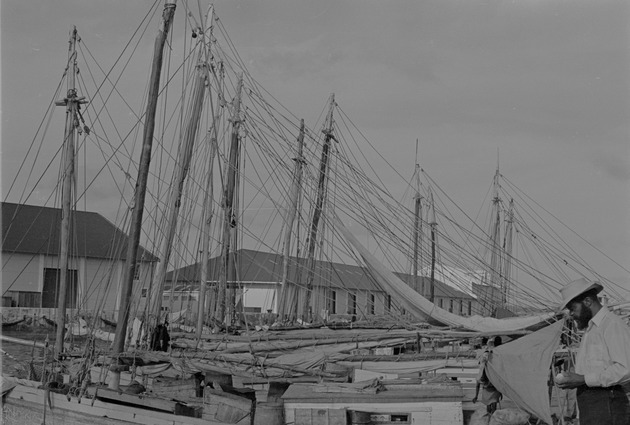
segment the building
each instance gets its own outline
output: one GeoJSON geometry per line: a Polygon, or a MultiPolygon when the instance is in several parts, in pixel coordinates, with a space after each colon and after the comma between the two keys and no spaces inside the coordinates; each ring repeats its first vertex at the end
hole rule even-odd
{"type": "MultiPolygon", "coordinates": [[[[391,297],[381,290],[365,268],[357,266],[325,261],[316,261],[311,299],[312,313],[334,317],[335,315],[352,316],[359,318],[387,314],[394,307],[391,297]]],[[[278,300],[283,270],[283,257],[279,254],[242,249],[231,255],[228,262],[236,264],[235,273],[237,277],[237,300],[241,302],[243,311],[250,313],[278,312],[278,300]]],[[[194,312],[198,311],[198,299],[200,276],[200,263],[188,266],[167,273],[163,305],[169,305],[173,287],[172,311],[179,311],[187,308],[194,312]]],[[[473,314],[478,308],[475,297],[445,284],[439,281],[435,281],[434,291],[436,304],[456,314],[467,316],[473,314]]],[[[304,287],[307,278],[306,261],[291,257],[289,261],[289,280],[298,286],[304,287]]],[[[208,286],[217,285],[219,280],[220,256],[208,260],[208,286]]],[[[424,284],[427,288],[431,279],[419,276],[416,280],[409,274],[395,273],[399,278],[417,290],[424,284]]],[[[299,291],[298,310],[300,315],[305,291],[299,291]]],[[[228,286],[233,285],[235,280],[228,277],[228,286]]]]}
{"type": "MultiPolygon", "coordinates": [[[[61,213],[61,209],[2,202],[2,307],[39,308],[53,308],[57,306],[58,295],[61,213]]],[[[114,318],[120,302],[120,284],[122,280],[128,239],[127,235],[97,212],[73,211],[71,219],[71,239],[69,267],[67,279],[67,307],[84,312],[101,311],[114,318]]],[[[135,281],[137,289],[149,284],[157,258],[140,246],[138,254],[135,281]]]]}

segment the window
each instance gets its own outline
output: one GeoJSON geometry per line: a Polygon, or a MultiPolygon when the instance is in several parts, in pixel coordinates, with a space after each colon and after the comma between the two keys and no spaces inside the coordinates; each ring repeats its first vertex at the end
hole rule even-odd
{"type": "Polygon", "coordinates": [[[441,299],[438,299],[438,306],[441,308],[443,308],[443,299],[439,298],[441,299]]]}
{"type": "Polygon", "coordinates": [[[470,316],[472,313],[472,302],[470,301],[468,301],[468,315],[470,316]]]}
{"type": "Polygon", "coordinates": [[[336,314],[337,295],[337,291],[336,290],[332,290],[330,291],[329,310],[330,314],[336,314]]]}
{"type": "Polygon", "coordinates": [[[391,311],[391,295],[388,294],[386,297],[385,306],[385,312],[388,313],[391,311]]]}
{"type": "Polygon", "coordinates": [[[368,296],[368,311],[370,315],[374,315],[375,313],[375,295],[372,293],[371,292],[368,296]]]}
{"type": "Polygon", "coordinates": [[[348,314],[356,314],[356,294],[352,293],[348,293],[348,314]]]}
{"type": "Polygon", "coordinates": [[[451,312],[452,314],[453,310],[454,302],[452,298],[450,301],[449,308],[449,312],[451,312]]]}
{"type": "Polygon", "coordinates": [[[464,301],[462,300],[461,299],[459,303],[460,309],[460,315],[463,315],[464,311],[464,301]]]}
{"type": "MultiPolygon", "coordinates": [[[[44,283],[41,300],[41,308],[53,308],[58,306],[58,298],[59,284],[61,273],[61,269],[51,268],[44,268],[44,283]]],[[[78,271],[68,269],[66,276],[66,298],[65,303],[67,308],[76,308],[78,295],[78,271]]]]}

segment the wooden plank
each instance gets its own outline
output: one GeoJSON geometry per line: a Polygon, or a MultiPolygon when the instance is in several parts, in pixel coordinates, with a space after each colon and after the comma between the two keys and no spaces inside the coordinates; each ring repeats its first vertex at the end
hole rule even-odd
{"type": "Polygon", "coordinates": [[[137,406],[170,412],[175,412],[176,401],[157,397],[142,395],[120,393],[117,391],[106,388],[99,388],[95,396],[100,399],[109,400],[125,403],[137,406]]]}

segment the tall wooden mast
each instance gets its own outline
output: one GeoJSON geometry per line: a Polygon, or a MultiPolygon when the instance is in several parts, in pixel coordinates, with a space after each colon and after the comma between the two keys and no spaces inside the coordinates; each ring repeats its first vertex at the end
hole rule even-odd
{"type": "Polygon", "coordinates": [[[490,234],[491,253],[490,264],[490,286],[497,288],[501,288],[501,255],[500,236],[501,214],[500,215],[501,201],[499,191],[500,187],[499,182],[499,168],[497,167],[493,182],[494,189],[493,206],[493,213],[490,234]]]}
{"type": "Polygon", "coordinates": [[[435,205],[432,192],[429,192],[429,200],[431,208],[431,215],[429,224],[431,231],[431,266],[430,277],[429,300],[433,303],[435,303],[435,274],[436,256],[437,234],[437,224],[435,210],[435,205]]]}
{"type": "MultiPolygon", "coordinates": [[[[168,214],[165,229],[165,236],[162,242],[161,253],[161,260],[151,294],[151,330],[160,322],[162,302],[165,281],[177,225],[184,185],[190,166],[195,141],[197,136],[206,89],[207,65],[204,59],[204,53],[202,49],[199,53],[198,63],[196,67],[196,75],[193,85],[191,100],[189,107],[189,118],[182,142],[179,146],[176,164],[167,209],[168,214]]],[[[171,285],[171,295],[174,290],[174,285],[171,285]]]]}
{"type": "Polygon", "coordinates": [[[72,209],[72,190],[74,179],[75,148],[74,143],[75,132],[78,125],[77,113],[81,104],[86,102],[83,97],[77,97],[75,85],[75,76],[77,72],[76,51],[77,33],[76,26],[71,33],[69,43],[68,66],[66,70],[67,78],[67,96],[63,100],[57,101],[56,105],[66,107],[66,121],[64,135],[64,154],[62,196],[62,216],[60,233],[59,276],[58,287],[57,314],[56,318],[57,324],[55,350],[56,357],[63,352],[63,344],[65,328],[65,321],[67,302],[67,293],[70,241],[70,228],[72,209]]]}
{"type": "Polygon", "coordinates": [[[236,216],[234,210],[236,194],[236,185],[238,174],[238,167],[240,155],[240,141],[239,130],[241,122],[240,116],[241,94],[243,83],[242,74],[239,78],[237,92],[233,108],[234,112],[231,119],[232,123],[231,141],[228,166],[226,170],[227,176],[227,185],[224,191],[223,201],[224,215],[222,242],[221,269],[218,298],[218,309],[216,317],[220,323],[226,321],[227,299],[227,287],[230,256],[229,256],[231,244],[232,229],[236,229],[236,216]]]}
{"type": "MultiPolygon", "coordinates": [[[[121,293],[121,300],[113,348],[115,353],[121,353],[124,349],[129,310],[133,289],[133,282],[136,269],[136,262],[139,246],[146,191],[155,125],[155,119],[162,66],[163,51],[176,8],[175,0],[166,0],[162,16],[162,21],[154,42],[154,51],[145,118],[145,123],[143,135],[143,142],[135,191],[124,274],[121,293]]],[[[117,380],[112,378],[112,387],[116,388],[118,384],[117,380]]]]}
{"type": "MultiPolygon", "coordinates": [[[[200,282],[200,288],[198,304],[196,334],[197,343],[200,343],[203,328],[204,318],[208,310],[206,307],[208,272],[208,266],[210,254],[210,241],[211,237],[210,232],[214,211],[214,161],[217,149],[217,128],[218,120],[214,114],[214,109],[212,108],[213,121],[210,133],[210,142],[209,167],[207,174],[206,189],[204,195],[202,216],[201,245],[201,259],[200,282]]],[[[209,43],[211,43],[213,38],[214,6],[210,5],[207,16],[206,27],[209,27],[209,43]]],[[[203,28],[202,33],[205,38],[206,30],[207,29],[203,28]]],[[[212,107],[212,102],[211,93],[209,93],[210,102],[212,107]]]]}
{"type": "Polygon", "coordinates": [[[315,271],[315,250],[317,242],[317,234],[325,197],[327,178],[327,172],[331,143],[334,139],[333,132],[333,126],[334,94],[331,94],[329,111],[327,121],[328,127],[323,130],[325,136],[320,163],[320,168],[317,198],[311,224],[311,228],[309,240],[307,278],[305,294],[302,313],[303,320],[308,320],[308,316],[315,271]]]}
{"type": "Polygon", "coordinates": [[[512,260],[512,245],[514,213],[514,201],[512,198],[509,204],[508,211],[505,217],[506,221],[504,237],[503,252],[504,256],[503,261],[502,288],[502,304],[507,308],[508,301],[510,297],[510,283],[512,260]]]}
{"type": "Polygon", "coordinates": [[[284,251],[282,275],[281,288],[281,293],[278,302],[278,312],[281,322],[286,314],[292,319],[296,312],[294,307],[295,287],[288,281],[291,242],[293,234],[293,226],[297,210],[302,177],[302,171],[304,162],[303,153],[305,124],[302,118],[298,140],[298,156],[294,158],[295,164],[292,187],[285,222],[285,232],[284,251]]]}

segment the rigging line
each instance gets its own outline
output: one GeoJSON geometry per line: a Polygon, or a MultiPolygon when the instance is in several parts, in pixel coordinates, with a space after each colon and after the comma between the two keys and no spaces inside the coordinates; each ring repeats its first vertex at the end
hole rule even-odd
{"type": "MultiPolygon", "coordinates": [[[[563,226],[572,233],[584,242],[593,248],[598,252],[625,271],[625,272],[630,273],[630,270],[627,269],[622,265],[610,257],[590,242],[574,231],[565,224],[554,215],[528,196],[528,195],[524,193],[522,194],[533,202],[544,211],[556,220],[563,226]]],[[[516,186],[511,183],[506,177],[502,176],[506,182],[516,189],[519,190],[516,186]]]]}
{"type": "MultiPolygon", "coordinates": [[[[555,242],[559,242],[571,252],[564,251],[560,251],[560,246],[554,251],[561,253],[562,256],[573,259],[577,263],[581,263],[586,264],[584,260],[580,258],[579,254],[574,250],[554,231],[552,227],[543,220],[543,223],[547,226],[547,230],[544,226],[541,226],[541,230],[546,231],[548,235],[554,237],[555,242]]],[[[528,230],[534,238],[539,239],[545,241],[541,234],[540,236],[529,227],[528,230]]],[[[534,214],[541,219],[542,219],[538,214],[534,214]]],[[[553,248],[554,246],[551,244],[549,245],[553,248]]],[[[539,224],[538,222],[535,223],[539,224]]]]}
{"type": "MultiPolygon", "coordinates": [[[[49,127],[52,117],[52,110],[55,108],[51,108],[55,103],[55,99],[57,99],[61,90],[61,88],[65,79],[66,72],[64,71],[63,75],[59,82],[51,100],[46,108],[46,112],[39,124],[35,134],[32,139],[24,159],[21,163],[15,176],[8,190],[5,195],[5,199],[8,198],[23,168],[26,164],[26,159],[28,158],[31,151],[35,145],[35,141],[43,127],[45,122],[46,122],[44,134],[49,127]],[[48,122],[45,121],[48,116],[48,122]]],[[[33,165],[30,169],[27,179],[27,183],[35,169],[34,165],[41,151],[43,143],[43,135],[33,162],[33,165]]],[[[32,190],[26,198],[20,197],[18,203],[22,203],[26,202],[32,193],[32,190]]]]}
{"type": "MultiPolygon", "coordinates": [[[[405,182],[404,178],[400,172],[397,167],[395,167],[383,156],[363,133],[352,121],[342,108],[337,104],[337,108],[340,116],[346,119],[356,131],[360,134],[363,139],[372,149],[390,168],[393,172],[405,182]]],[[[384,183],[380,178],[380,174],[375,172],[377,171],[371,166],[371,161],[368,161],[364,154],[362,156],[367,162],[369,167],[375,175],[379,183],[384,187],[386,187],[384,183]]],[[[361,150],[362,155],[364,150],[361,150]]],[[[347,126],[348,130],[350,128],[347,126]]]]}
{"type": "MultiPolygon", "coordinates": [[[[104,75],[103,79],[98,86],[93,96],[100,95],[101,89],[107,80],[112,84],[112,90],[107,96],[107,100],[103,101],[103,106],[111,96],[114,91],[118,94],[123,101],[129,108],[130,111],[135,114],[135,112],[131,106],[127,103],[121,93],[116,88],[118,82],[127,68],[143,37],[147,30],[148,26],[145,26],[137,40],[135,45],[130,54],[128,59],[122,68],[115,82],[110,80],[109,77],[121,59],[145,21],[149,22],[151,18],[155,15],[157,10],[156,6],[159,2],[159,0],[155,0],[154,4],[149,10],[142,20],[113,64],[107,72],[104,71],[88,47],[82,39],[78,49],[83,52],[82,46],[85,45],[85,48],[90,57],[92,58],[99,69],[104,75]]],[[[87,104],[85,110],[89,110],[90,104],[87,104]]],[[[96,116],[100,116],[100,111],[98,111],[96,116]]]]}
{"type": "Polygon", "coordinates": [[[255,79],[251,75],[244,62],[238,53],[228,33],[223,25],[222,20],[217,16],[216,20],[219,30],[224,37],[228,46],[233,53],[235,58],[235,63],[239,64],[239,68],[243,70],[248,80],[252,81],[254,86],[262,88],[262,90],[280,106],[284,108],[289,115],[293,117],[294,120],[298,120],[297,116],[296,116],[289,110],[284,107],[272,94],[267,91],[261,86],[259,86],[255,79]]]}

